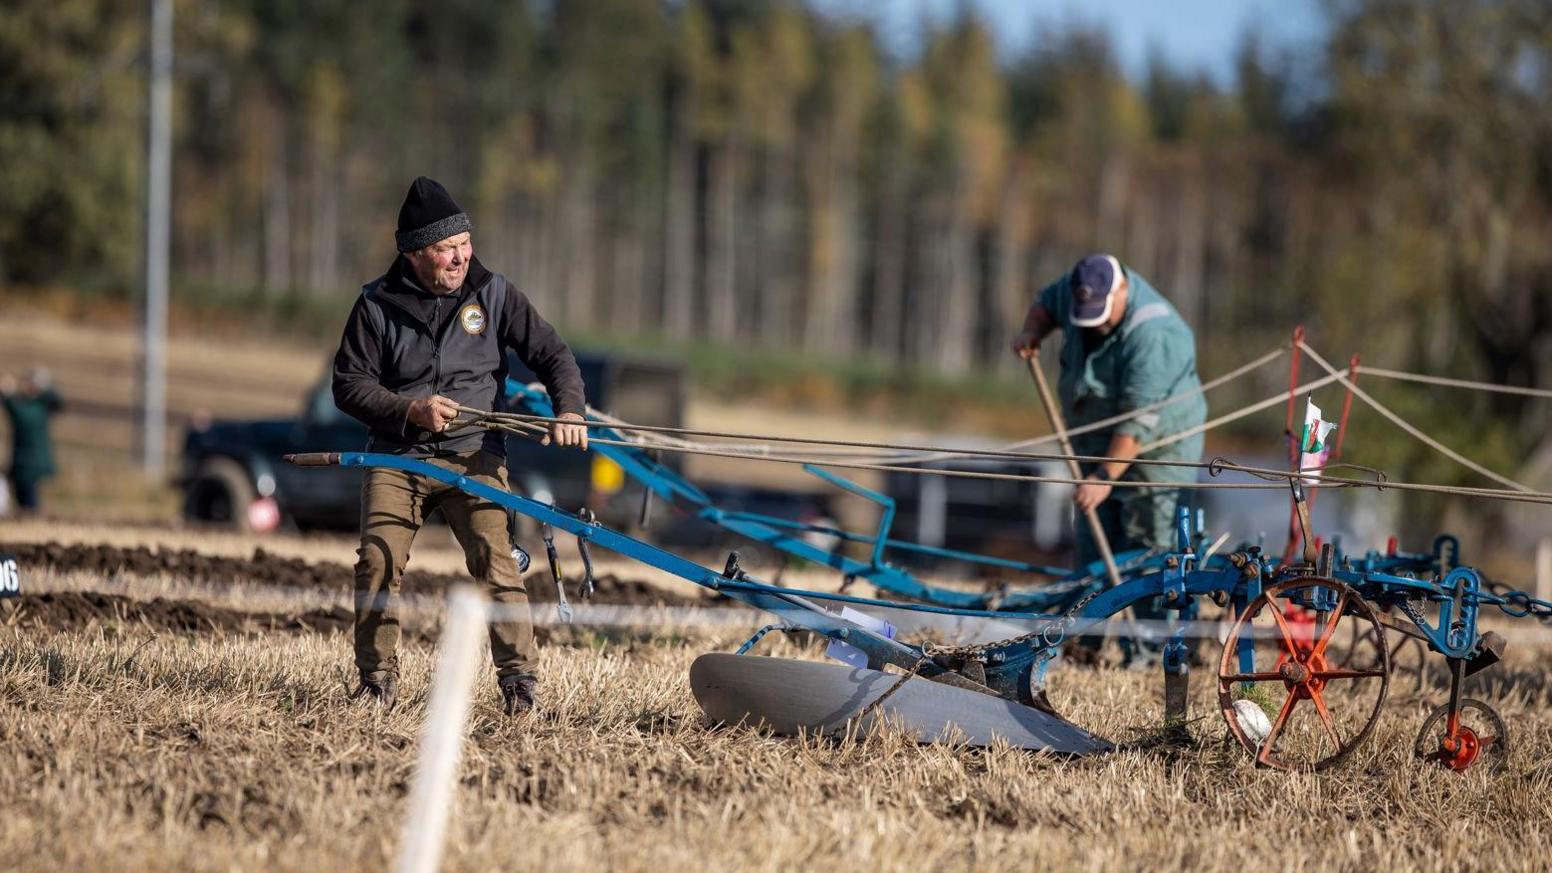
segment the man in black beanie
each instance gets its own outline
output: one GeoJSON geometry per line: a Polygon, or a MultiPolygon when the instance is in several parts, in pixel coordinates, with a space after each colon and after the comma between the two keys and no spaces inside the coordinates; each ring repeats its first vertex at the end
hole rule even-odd
{"type": "MultiPolygon", "coordinates": [[[[348,319],[333,368],[333,392],[338,408],[370,426],[368,450],[421,458],[491,486],[507,489],[504,439],[500,433],[476,428],[446,431],[461,406],[491,411],[506,380],[508,351],[513,352],[545,384],[560,418],[582,422],[585,405],[581,373],[569,348],[520,291],[473,257],[470,221],[441,184],[422,176],[413,181],[400,212],[395,236],[399,254],[385,274],[365,286],[348,319]]],[[[502,616],[489,626],[492,654],[507,714],[523,713],[534,707],[536,659],[526,591],[503,507],[404,470],[368,469],[362,494],[362,537],[355,569],[355,658],[362,682],[356,696],[367,694],[391,708],[398,692],[398,589],[411,545],[426,515],[439,507],[466,555],[468,572],[487,587],[502,616]]],[[[582,424],[555,423],[543,442],[587,449],[587,431],[582,424]]]]}

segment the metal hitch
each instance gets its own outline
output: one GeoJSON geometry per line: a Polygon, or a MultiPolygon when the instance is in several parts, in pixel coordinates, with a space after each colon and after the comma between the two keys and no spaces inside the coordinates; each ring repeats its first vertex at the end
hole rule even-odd
{"type": "Polygon", "coordinates": [[[735,581],[746,581],[749,577],[740,565],[740,553],[735,550],[730,552],[721,575],[725,578],[735,581]]]}
{"type": "MultiPolygon", "coordinates": [[[[578,536],[577,541],[579,553],[584,567],[584,576],[579,586],[579,593],[582,598],[590,600],[595,596],[595,581],[594,568],[589,549],[587,536],[578,536]]],[[[590,525],[597,525],[596,517],[590,509],[583,507],[578,514],[582,521],[590,525]]]]}
{"type": "Polygon", "coordinates": [[[573,611],[568,601],[563,574],[554,542],[553,529],[548,523],[541,523],[541,531],[551,576],[557,591],[557,615],[563,623],[571,624],[573,617],[573,611]]]}

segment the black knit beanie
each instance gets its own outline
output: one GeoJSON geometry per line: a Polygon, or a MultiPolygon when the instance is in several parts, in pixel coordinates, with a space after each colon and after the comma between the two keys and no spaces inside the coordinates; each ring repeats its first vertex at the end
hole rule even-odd
{"type": "Polygon", "coordinates": [[[453,200],[445,188],[435,180],[420,175],[411,185],[399,213],[395,237],[398,251],[402,253],[414,251],[471,229],[469,218],[453,200]]]}

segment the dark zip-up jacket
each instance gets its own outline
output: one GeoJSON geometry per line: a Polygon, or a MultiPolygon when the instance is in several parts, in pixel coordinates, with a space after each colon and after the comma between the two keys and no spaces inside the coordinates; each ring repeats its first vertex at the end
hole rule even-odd
{"type": "Polygon", "coordinates": [[[411,401],[439,394],[469,408],[492,410],[507,376],[507,351],[513,352],[546,386],[558,413],[585,412],[582,375],[568,346],[521,292],[502,275],[489,271],[472,258],[463,287],[449,295],[434,295],[419,286],[406,259],[401,254],[385,275],[366,285],[348,318],[333,369],[333,393],[337,407],[370,427],[368,450],[422,457],[487,450],[504,457],[504,438],[499,432],[473,428],[435,434],[408,423],[411,401]]]}
{"type": "Polygon", "coordinates": [[[12,445],[10,474],[15,481],[22,484],[35,484],[54,475],[56,471],[48,420],[63,407],[57,392],[47,389],[32,396],[19,393],[0,395],[0,405],[10,418],[12,445]]]}

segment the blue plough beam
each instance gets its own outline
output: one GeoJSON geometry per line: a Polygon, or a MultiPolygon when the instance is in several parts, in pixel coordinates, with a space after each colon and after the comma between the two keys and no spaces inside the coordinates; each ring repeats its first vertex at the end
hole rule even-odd
{"type": "MultiPolygon", "coordinates": [[[[687,510],[698,519],[794,557],[839,571],[847,579],[861,579],[890,594],[922,602],[961,609],[1037,614],[1057,612],[1109,584],[1101,561],[1073,570],[924,545],[889,537],[896,508],[892,498],[811,464],[802,465],[804,470],[829,484],[877,504],[881,510],[878,531],[868,535],[761,514],[726,510],[679,472],[658,462],[645,449],[594,443],[590,449],[613,462],[654,497],[687,510]],[[1052,578],[1048,584],[989,592],[964,591],[926,583],[910,571],[884,561],[888,549],[1052,578]],[[804,540],[800,534],[819,534],[872,547],[867,562],[804,540]]],[[[555,412],[544,390],[508,379],[506,398],[534,416],[553,417],[555,412]]],[[[1165,555],[1132,549],[1114,556],[1123,577],[1158,570],[1163,566],[1165,555]]],[[[590,415],[594,435],[621,442],[628,441],[621,432],[590,415]]]]}

